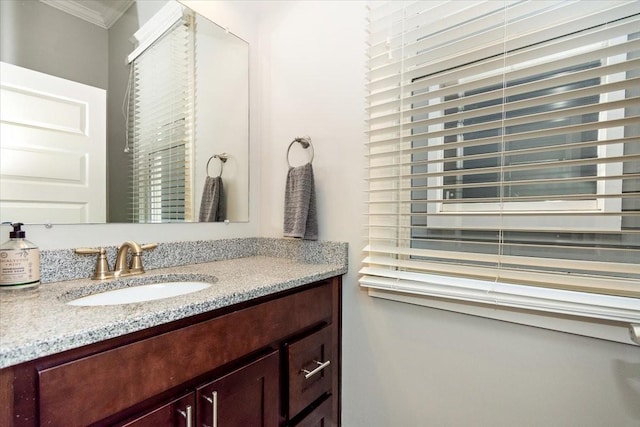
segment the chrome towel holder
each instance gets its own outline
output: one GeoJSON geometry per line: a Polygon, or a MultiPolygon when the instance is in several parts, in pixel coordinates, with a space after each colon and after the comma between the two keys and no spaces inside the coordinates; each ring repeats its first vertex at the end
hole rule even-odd
{"type": "Polygon", "coordinates": [[[218,177],[221,177],[223,170],[224,163],[228,160],[228,156],[229,157],[227,153],[223,153],[219,154],[216,154],[210,157],[207,162],[206,167],[207,177],[210,177],[209,171],[209,167],[210,163],[214,158],[218,158],[220,161],[220,171],[218,177]]]}
{"type": "Polygon", "coordinates": [[[288,147],[286,156],[287,164],[290,168],[292,167],[289,161],[289,156],[291,148],[295,142],[300,144],[304,149],[311,148],[311,155],[309,163],[312,163],[314,156],[314,148],[311,142],[311,138],[308,136],[303,137],[297,137],[290,143],[288,147]]]}

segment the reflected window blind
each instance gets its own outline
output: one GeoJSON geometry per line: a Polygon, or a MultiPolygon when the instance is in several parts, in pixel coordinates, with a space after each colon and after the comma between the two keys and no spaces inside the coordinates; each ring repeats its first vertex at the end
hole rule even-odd
{"type": "Polygon", "coordinates": [[[192,181],[194,78],[194,23],[191,16],[187,14],[133,61],[128,125],[131,154],[131,195],[129,216],[132,222],[141,223],[180,222],[193,220],[192,181]]]}
{"type": "Polygon", "coordinates": [[[438,277],[455,277],[640,298],[640,1],[502,1],[476,2],[472,1],[418,2],[388,2],[370,9],[368,125],[368,238],[361,280],[362,286],[392,290],[409,283],[416,289],[438,277]]]}

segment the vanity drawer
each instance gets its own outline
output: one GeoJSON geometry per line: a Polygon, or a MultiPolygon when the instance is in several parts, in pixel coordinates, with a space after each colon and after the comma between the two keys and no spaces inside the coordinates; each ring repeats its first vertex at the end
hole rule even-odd
{"type": "Polygon", "coordinates": [[[287,346],[288,366],[289,417],[290,420],[306,407],[326,393],[331,393],[332,385],[332,329],[330,325],[287,346]]]}
{"type": "Polygon", "coordinates": [[[291,426],[298,427],[326,427],[334,425],[334,422],[332,416],[332,397],[328,397],[316,406],[305,416],[294,424],[291,426]]]}
{"type": "Polygon", "coordinates": [[[97,422],[163,392],[251,353],[267,347],[299,331],[330,320],[332,315],[332,289],[325,284],[259,304],[189,326],[62,364],[38,370],[39,406],[40,424],[53,426],[86,425],[97,422]],[[238,330],[246,333],[233,334],[238,330]]]}

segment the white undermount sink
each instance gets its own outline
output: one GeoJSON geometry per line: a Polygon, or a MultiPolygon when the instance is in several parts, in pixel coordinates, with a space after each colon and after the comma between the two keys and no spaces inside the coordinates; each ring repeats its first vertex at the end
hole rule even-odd
{"type": "Polygon", "coordinates": [[[199,282],[185,282],[180,281],[174,282],[158,283],[134,286],[107,291],[75,299],[66,304],[77,306],[98,306],[126,304],[156,300],[183,295],[199,291],[210,287],[211,283],[199,282]]]}

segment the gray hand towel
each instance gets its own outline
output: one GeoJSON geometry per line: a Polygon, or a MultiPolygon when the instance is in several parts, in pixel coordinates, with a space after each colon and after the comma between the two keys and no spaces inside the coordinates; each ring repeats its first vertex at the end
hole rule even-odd
{"type": "Polygon", "coordinates": [[[310,240],[317,240],[318,236],[318,228],[316,207],[314,178],[311,163],[306,164],[298,167],[290,167],[287,176],[285,194],[284,237],[292,237],[310,240]]]}
{"type": "Polygon", "coordinates": [[[223,189],[223,185],[221,177],[211,177],[207,176],[203,190],[200,208],[199,217],[199,222],[217,222],[224,221],[226,216],[226,208],[223,189]]]}

